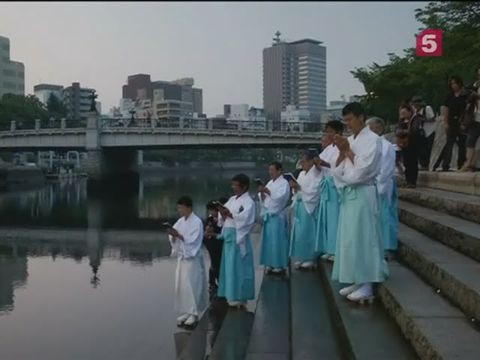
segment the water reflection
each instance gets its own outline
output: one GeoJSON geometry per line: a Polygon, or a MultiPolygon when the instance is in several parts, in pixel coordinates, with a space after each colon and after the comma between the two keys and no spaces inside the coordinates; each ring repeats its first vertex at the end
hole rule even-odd
{"type": "MultiPolygon", "coordinates": [[[[175,260],[169,258],[170,248],[166,235],[158,228],[162,221],[177,217],[175,201],[183,194],[190,194],[194,200],[194,211],[201,216],[205,215],[205,205],[208,200],[230,194],[230,179],[234,171],[191,175],[186,172],[175,174],[158,174],[141,178],[137,197],[116,194],[93,198],[88,196],[85,180],[50,183],[40,189],[0,193],[0,345],[3,359],[67,359],[174,359],[177,345],[180,350],[187,334],[173,334],[177,331],[173,309],[173,299],[175,260]]],[[[197,340],[206,355],[210,350],[222,317],[214,314],[206,318],[205,332],[197,340]]]]}
{"type": "MultiPolygon", "coordinates": [[[[16,226],[29,227],[36,226],[82,228],[98,227],[105,228],[140,229],[158,229],[158,225],[165,219],[171,219],[177,217],[175,201],[182,195],[187,194],[191,195],[194,201],[194,211],[201,215],[205,213],[204,206],[210,199],[229,195],[231,192],[229,179],[237,172],[233,171],[216,171],[200,174],[190,174],[185,171],[181,173],[161,173],[145,175],[140,178],[138,195],[110,194],[106,193],[100,199],[87,196],[86,180],[64,180],[57,182],[51,182],[41,189],[4,193],[0,194],[0,215],[2,226],[16,226]]],[[[253,177],[259,175],[253,171],[248,174],[253,177]]],[[[261,175],[266,176],[265,172],[260,171],[261,175]]]]}

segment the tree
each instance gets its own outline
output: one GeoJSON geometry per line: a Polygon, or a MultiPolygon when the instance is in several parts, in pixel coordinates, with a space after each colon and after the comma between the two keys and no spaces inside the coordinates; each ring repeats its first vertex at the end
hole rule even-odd
{"type": "Polygon", "coordinates": [[[54,93],[50,93],[50,95],[47,102],[47,110],[49,114],[50,117],[59,118],[66,117],[67,113],[66,107],[63,104],[54,93]]]}
{"type": "Polygon", "coordinates": [[[351,72],[364,86],[366,94],[360,98],[368,112],[382,117],[390,123],[396,122],[400,102],[415,95],[421,95],[434,109],[438,110],[448,92],[447,82],[449,76],[456,74],[461,76],[467,83],[473,80],[475,68],[480,64],[480,3],[472,1],[461,2],[457,1],[430,2],[425,8],[415,10],[415,17],[423,25],[419,30],[427,28],[440,28],[444,30],[443,45],[443,56],[434,58],[424,57],[416,57],[414,48],[405,49],[403,56],[389,53],[389,61],[384,67],[374,63],[368,67],[357,68],[351,72]]]}
{"type": "Polygon", "coordinates": [[[44,121],[48,119],[48,113],[45,107],[38,98],[33,95],[24,96],[20,95],[4,94],[0,101],[0,126],[3,128],[8,128],[12,120],[16,121],[18,127],[29,126],[33,127],[34,121],[36,118],[44,121]]]}

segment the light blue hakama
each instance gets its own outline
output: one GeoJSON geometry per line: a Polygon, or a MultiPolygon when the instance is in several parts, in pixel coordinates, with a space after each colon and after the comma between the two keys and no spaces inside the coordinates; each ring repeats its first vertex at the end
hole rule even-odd
{"type": "Polygon", "coordinates": [[[293,259],[304,262],[310,261],[314,261],[315,257],[315,239],[317,218],[318,206],[312,214],[308,213],[301,198],[297,198],[294,207],[294,218],[292,230],[290,255],[293,259]]]}
{"type": "Polygon", "coordinates": [[[260,260],[260,264],[268,267],[277,268],[285,268],[288,266],[289,254],[289,242],[288,235],[287,220],[285,215],[272,214],[266,213],[263,218],[264,220],[262,232],[262,240],[260,260]]]}
{"type": "Polygon", "coordinates": [[[315,250],[317,254],[325,253],[331,255],[335,255],[336,249],[336,243],[338,224],[338,219],[340,203],[339,196],[334,181],[333,177],[329,176],[322,179],[320,186],[321,190],[317,225],[316,229],[315,250]]]}
{"type": "Polygon", "coordinates": [[[384,250],[396,250],[398,246],[398,229],[399,225],[398,212],[398,194],[396,180],[395,178],[394,181],[392,195],[390,201],[388,201],[382,197],[381,202],[382,214],[382,218],[381,222],[382,226],[382,232],[384,243],[384,250]]]}
{"type": "Polygon", "coordinates": [[[332,274],[332,279],[344,283],[351,283],[360,284],[374,282],[384,282],[388,277],[388,267],[384,257],[383,243],[381,237],[380,216],[378,206],[378,197],[375,186],[360,185],[355,187],[347,186],[340,191],[340,207],[337,236],[336,253],[332,274]]]}
{"type": "Polygon", "coordinates": [[[253,254],[251,240],[248,234],[245,240],[246,254],[242,257],[239,246],[236,241],[236,230],[233,228],[223,228],[222,232],[219,238],[224,241],[223,251],[221,261],[220,275],[218,293],[218,297],[224,297],[229,301],[244,301],[254,299],[255,293],[254,266],[253,263],[253,254]]]}

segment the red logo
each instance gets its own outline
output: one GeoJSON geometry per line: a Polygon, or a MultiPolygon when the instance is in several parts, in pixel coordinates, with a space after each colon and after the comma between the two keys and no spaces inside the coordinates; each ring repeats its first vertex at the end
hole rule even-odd
{"type": "Polygon", "coordinates": [[[443,38],[443,31],[440,29],[426,29],[419,34],[416,39],[416,55],[422,57],[438,57],[442,56],[443,38]]]}

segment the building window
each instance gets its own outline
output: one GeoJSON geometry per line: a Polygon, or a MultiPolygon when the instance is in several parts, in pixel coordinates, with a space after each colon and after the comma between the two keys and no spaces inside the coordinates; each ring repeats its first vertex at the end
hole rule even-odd
{"type": "Polygon", "coordinates": [[[24,72],[18,72],[18,74],[17,74],[19,78],[24,78],[25,75],[24,72]]]}
{"type": "Polygon", "coordinates": [[[14,83],[8,82],[4,82],[3,84],[4,88],[9,89],[16,89],[16,84],[14,83]]]}
{"type": "Polygon", "coordinates": [[[16,73],[12,70],[3,70],[3,75],[8,76],[14,76],[15,74],[16,73]]]}

